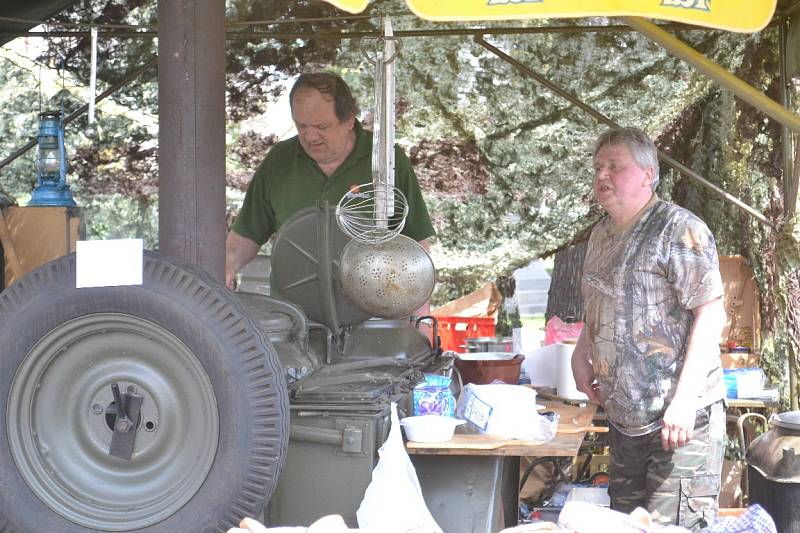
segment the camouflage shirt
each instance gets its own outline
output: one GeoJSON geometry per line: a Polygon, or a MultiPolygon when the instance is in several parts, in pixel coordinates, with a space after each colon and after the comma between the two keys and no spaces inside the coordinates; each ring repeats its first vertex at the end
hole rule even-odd
{"type": "MultiPolygon", "coordinates": [[[[585,318],[594,371],[599,384],[604,408],[610,421],[622,432],[629,435],[645,434],[660,428],[660,420],[674,393],[684,360],[685,350],[693,319],[691,310],[723,295],[723,288],[714,238],[705,224],[689,211],[654,197],[635,219],[623,227],[615,227],[609,218],[602,220],[591,234],[584,265],[582,284],[585,318]]],[[[718,350],[707,354],[705,365],[707,377],[704,388],[698,391],[698,409],[724,397],[725,391],[718,350]]]]}

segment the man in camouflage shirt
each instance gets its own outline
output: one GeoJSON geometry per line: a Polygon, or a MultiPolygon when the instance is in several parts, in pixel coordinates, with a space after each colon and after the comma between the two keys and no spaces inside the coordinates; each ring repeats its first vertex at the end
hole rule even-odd
{"type": "Polygon", "coordinates": [[[722,297],[723,290],[714,238],[705,224],[691,212],[659,199],[654,192],[658,182],[657,148],[643,132],[634,128],[611,129],[600,136],[594,149],[594,194],[608,215],[592,230],[581,280],[586,322],[571,360],[577,387],[605,409],[610,425],[610,495],[612,508],[626,513],[642,506],[658,521],[697,530],[713,520],[716,513],[724,448],[725,416],[722,401],[726,393],[719,358],[719,343],[726,320],[722,297]]]}

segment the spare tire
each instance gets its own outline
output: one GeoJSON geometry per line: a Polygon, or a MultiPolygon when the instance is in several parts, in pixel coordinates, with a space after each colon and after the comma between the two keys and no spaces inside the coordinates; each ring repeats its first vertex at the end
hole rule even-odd
{"type": "Polygon", "coordinates": [[[0,531],[20,533],[110,531],[175,532],[225,531],[246,516],[256,516],[275,488],[288,443],[288,399],[282,370],[275,350],[232,293],[193,266],[146,251],[142,285],[75,289],[75,255],[64,257],[35,270],[0,293],[0,521],[0,531]],[[117,412],[111,384],[122,390],[121,403],[128,405],[128,394],[142,396],[141,408],[129,457],[109,454],[117,412]]]}

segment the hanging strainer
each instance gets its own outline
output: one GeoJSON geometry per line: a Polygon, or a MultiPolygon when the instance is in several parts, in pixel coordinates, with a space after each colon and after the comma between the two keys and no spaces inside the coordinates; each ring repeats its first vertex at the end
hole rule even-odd
{"type": "Polygon", "coordinates": [[[378,243],[386,241],[399,234],[403,227],[408,212],[406,198],[394,185],[395,162],[394,157],[395,88],[394,71],[399,43],[394,37],[390,19],[384,19],[384,35],[378,39],[361,40],[361,50],[367,60],[374,63],[374,108],[372,158],[372,184],[359,186],[357,191],[349,191],[340,201],[336,211],[337,221],[343,232],[359,242],[378,243]]]}
{"type": "MultiPolygon", "coordinates": [[[[408,210],[406,198],[394,185],[394,71],[397,48],[391,29],[391,22],[387,19],[384,26],[385,34],[380,41],[385,48],[375,51],[375,111],[372,158],[372,185],[349,191],[340,202],[336,211],[337,223],[344,233],[353,238],[344,248],[340,257],[339,271],[342,291],[353,304],[365,313],[384,318],[399,318],[407,316],[420,307],[430,298],[435,282],[435,269],[429,256],[419,243],[400,234],[404,226],[408,210]]],[[[364,53],[372,62],[372,57],[364,53]]]]}
{"type": "Polygon", "coordinates": [[[339,273],[343,291],[347,296],[359,309],[374,316],[385,318],[399,318],[408,316],[425,303],[431,296],[435,282],[435,270],[431,258],[417,242],[403,235],[399,235],[389,240],[378,244],[370,244],[352,240],[345,247],[341,255],[339,273]]]}

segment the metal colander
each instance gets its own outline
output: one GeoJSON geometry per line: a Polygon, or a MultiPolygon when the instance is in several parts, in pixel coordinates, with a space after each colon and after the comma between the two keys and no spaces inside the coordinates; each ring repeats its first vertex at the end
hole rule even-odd
{"type": "Polygon", "coordinates": [[[390,240],[379,244],[370,244],[352,240],[343,249],[340,259],[340,279],[343,292],[352,303],[363,311],[377,317],[393,319],[408,316],[425,303],[431,296],[435,282],[435,268],[429,255],[416,241],[403,235],[398,235],[390,240]]]}

